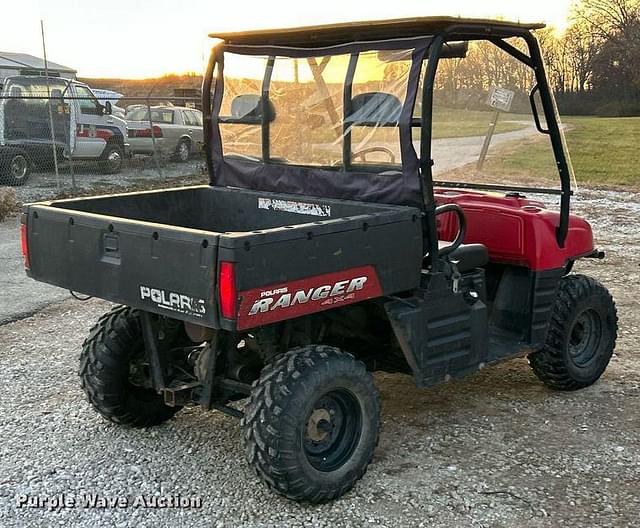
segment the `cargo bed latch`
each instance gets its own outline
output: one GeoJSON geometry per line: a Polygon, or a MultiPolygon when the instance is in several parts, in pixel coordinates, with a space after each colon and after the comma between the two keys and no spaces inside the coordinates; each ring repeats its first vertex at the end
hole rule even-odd
{"type": "Polygon", "coordinates": [[[105,261],[115,263],[119,263],[120,259],[119,234],[112,232],[103,233],[102,243],[103,255],[102,260],[105,261]]]}

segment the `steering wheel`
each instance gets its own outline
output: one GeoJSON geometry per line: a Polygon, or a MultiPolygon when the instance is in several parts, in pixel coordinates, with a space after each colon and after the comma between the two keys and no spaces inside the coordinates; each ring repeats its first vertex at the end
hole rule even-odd
{"type": "Polygon", "coordinates": [[[380,146],[373,146],[353,153],[352,156],[353,160],[360,157],[362,161],[366,163],[367,162],[366,155],[376,152],[381,152],[385,154],[389,157],[389,163],[394,164],[396,160],[394,152],[390,149],[386,147],[380,146]]]}
{"type": "Polygon", "coordinates": [[[447,256],[457,249],[463,243],[466,233],[466,218],[463,210],[458,204],[453,203],[442,205],[437,207],[435,211],[436,216],[449,212],[457,214],[459,227],[457,235],[451,244],[439,250],[438,255],[441,257],[447,256]]]}

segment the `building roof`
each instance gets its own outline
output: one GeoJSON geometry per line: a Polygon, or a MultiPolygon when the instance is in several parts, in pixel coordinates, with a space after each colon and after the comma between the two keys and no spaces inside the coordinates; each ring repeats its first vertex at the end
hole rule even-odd
{"type": "Polygon", "coordinates": [[[510,36],[520,34],[524,31],[528,31],[545,28],[545,23],[524,23],[497,20],[450,17],[415,17],[409,18],[353,22],[291,28],[271,29],[237,32],[213,32],[208,36],[221,39],[230,44],[253,45],[274,45],[300,47],[322,47],[358,41],[377,40],[388,40],[432,35],[440,31],[455,30],[475,31],[484,33],[494,31],[493,35],[510,36]]]}
{"type": "MultiPolygon", "coordinates": [[[[44,71],[45,67],[45,64],[43,59],[28,54],[20,53],[6,52],[0,51],[0,68],[14,69],[15,68],[24,69],[24,68],[44,71]]],[[[77,70],[49,61],[47,61],[48,70],[58,72],[77,73],[77,70]]]]}

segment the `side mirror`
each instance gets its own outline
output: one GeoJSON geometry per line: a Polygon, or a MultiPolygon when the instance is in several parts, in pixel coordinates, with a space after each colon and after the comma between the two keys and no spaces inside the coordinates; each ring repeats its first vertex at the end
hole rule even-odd
{"type": "Polygon", "coordinates": [[[112,104],[109,102],[111,101],[106,101],[104,107],[103,106],[104,110],[103,111],[104,115],[111,115],[112,113],[112,104]]]}

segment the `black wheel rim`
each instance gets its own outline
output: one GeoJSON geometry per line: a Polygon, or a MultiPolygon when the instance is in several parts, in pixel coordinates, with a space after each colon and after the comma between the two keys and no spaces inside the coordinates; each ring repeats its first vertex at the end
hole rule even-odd
{"type": "Polygon", "coordinates": [[[27,161],[25,157],[21,155],[17,155],[11,160],[10,169],[11,174],[14,179],[19,180],[25,177],[27,172],[28,166],[27,161]]]}
{"type": "Polygon", "coordinates": [[[336,389],[325,394],[316,401],[305,422],[303,433],[303,446],[305,454],[309,462],[315,469],[325,472],[335,471],[347,462],[352,455],[359,441],[362,427],[362,411],[359,401],[351,392],[343,389],[336,389]]]}
{"type": "Polygon", "coordinates": [[[601,341],[602,333],[602,321],[599,314],[595,310],[589,309],[579,314],[572,326],[569,336],[568,349],[571,360],[578,367],[582,368],[588,365],[595,357],[601,341]]]}

